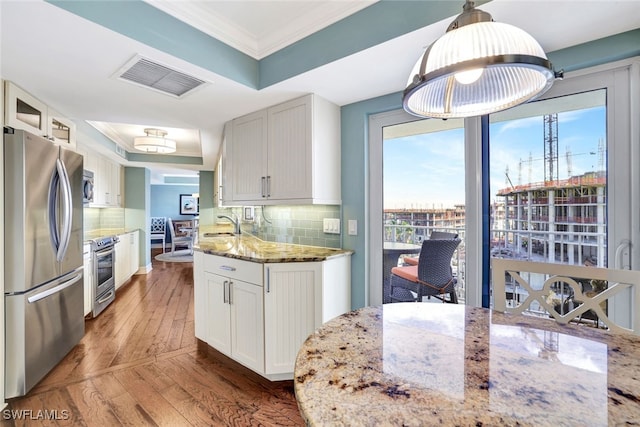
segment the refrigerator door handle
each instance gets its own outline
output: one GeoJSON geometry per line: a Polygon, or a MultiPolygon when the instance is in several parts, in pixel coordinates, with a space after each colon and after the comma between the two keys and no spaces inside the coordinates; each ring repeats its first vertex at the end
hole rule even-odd
{"type": "Polygon", "coordinates": [[[45,291],[38,293],[27,298],[28,303],[34,303],[45,298],[61,291],[71,286],[83,277],[83,273],[81,269],[70,279],[56,286],[45,291]]]}
{"type": "Polygon", "coordinates": [[[50,182],[48,199],[49,205],[49,221],[50,237],[52,245],[56,253],[56,261],[61,262],[66,254],[71,234],[72,209],[71,188],[67,172],[63,162],[59,159],[56,159],[56,168],[53,172],[50,182]],[[59,197],[61,198],[62,206],[62,227],[59,229],[58,204],[59,197]]]}
{"type": "Polygon", "coordinates": [[[53,170],[49,185],[48,200],[48,215],[50,238],[52,246],[56,254],[56,259],[59,260],[60,237],[58,227],[57,196],[58,198],[59,181],[60,177],[57,167],[53,170]]]}
{"type": "Polygon", "coordinates": [[[62,198],[62,208],[63,212],[62,219],[63,222],[61,232],[61,240],[59,252],[57,257],[58,261],[62,261],[67,251],[70,240],[71,234],[72,210],[72,197],[71,186],[66,168],[63,161],[57,158],[57,167],[58,173],[61,177],[60,182],[62,198]]]}

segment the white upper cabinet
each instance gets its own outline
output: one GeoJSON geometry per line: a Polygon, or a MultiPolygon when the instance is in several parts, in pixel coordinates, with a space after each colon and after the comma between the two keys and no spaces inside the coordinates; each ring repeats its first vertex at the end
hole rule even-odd
{"type": "Polygon", "coordinates": [[[75,150],[76,146],[76,125],[71,119],[66,118],[56,111],[50,108],[48,110],[48,138],[57,144],[75,150]]]}
{"type": "Polygon", "coordinates": [[[22,129],[37,135],[46,137],[48,124],[47,115],[47,106],[42,102],[17,86],[7,80],[5,83],[5,124],[16,129],[22,129]]]}
{"type": "Polygon", "coordinates": [[[237,119],[233,120],[232,143],[227,147],[229,153],[231,179],[226,180],[227,185],[231,184],[231,202],[263,200],[265,193],[265,186],[267,173],[267,114],[266,109],[237,119]]]}
{"type": "Polygon", "coordinates": [[[76,149],[76,126],[73,121],[63,116],[55,110],[11,82],[5,81],[5,124],[16,129],[21,129],[46,138],[57,144],[73,149],[76,149]]]}
{"type": "Polygon", "coordinates": [[[313,129],[312,114],[313,106],[308,98],[294,100],[268,109],[269,137],[268,154],[267,197],[279,200],[283,200],[313,198],[312,132],[309,131],[313,129]]]}
{"type": "Polygon", "coordinates": [[[119,163],[90,149],[81,143],[77,145],[76,151],[84,156],[84,160],[83,165],[84,169],[94,173],[94,201],[89,205],[92,207],[120,207],[124,206],[123,187],[123,181],[122,177],[123,169],[119,163]]]}
{"type": "Polygon", "coordinates": [[[307,95],[233,120],[231,141],[227,148],[229,164],[226,182],[232,189],[226,204],[337,204],[341,204],[340,179],[340,116],[339,107],[315,95],[307,95]]]}
{"type": "Polygon", "coordinates": [[[216,167],[215,178],[214,200],[216,201],[216,207],[225,206],[227,200],[230,200],[230,189],[226,184],[227,176],[230,172],[230,166],[228,161],[227,148],[231,140],[233,122],[232,121],[225,123],[223,139],[221,145],[218,162],[216,167]]]}

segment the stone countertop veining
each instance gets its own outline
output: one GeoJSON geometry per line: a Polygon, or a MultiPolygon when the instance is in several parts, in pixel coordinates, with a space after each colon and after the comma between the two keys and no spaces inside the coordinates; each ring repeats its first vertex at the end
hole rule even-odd
{"type": "Polygon", "coordinates": [[[108,229],[101,229],[86,231],[83,236],[85,244],[91,240],[110,236],[119,235],[127,233],[134,231],[139,230],[138,228],[112,228],[108,229]]]}
{"type": "Polygon", "coordinates": [[[404,425],[408,426],[431,425],[606,426],[637,424],[640,419],[640,335],[612,333],[587,326],[558,324],[552,320],[507,314],[462,305],[419,303],[398,303],[365,308],[342,315],[326,323],[309,337],[298,352],[295,369],[294,386],[300,410],[308,425],[404,425]]]}
{"type": "Polygon", "coordinates": [[[353,251],[340,249],[264,241],[252,235],[245,233],[233,236],[225,236],[207,237],[201,231],[198,243],[194,246],[194,250],[209,254],[262,263],[307,262],[323,261],[332,257],[352,255],[353,251]]]}

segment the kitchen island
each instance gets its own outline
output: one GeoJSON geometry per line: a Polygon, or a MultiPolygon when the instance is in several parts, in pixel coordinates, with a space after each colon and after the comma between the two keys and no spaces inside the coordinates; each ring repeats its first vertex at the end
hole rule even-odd
{"type": "Polygon", "coordinates": [[[325,322],[350,310],[350,257],[353,251],[263,241],[249,234],[233,235],[216,235],[209,237],[207,233],[200,233],[198,244],[194,246],[195,335],[201,341],[270,380],[292,379],[295,360],[299,347],[311,333],[325,322]]]}
{"type": "Polygon", "coordinates": [[[640,418],[640,336],[628,334],[617,334],[586,326],[558,324],[549,319],[507,314],[461,305],[434,303],[395,303],[349,312],[325,324],[310,336],[299,351],[296,363],[294,386],[299,408],[308,425],[448,425],[593,426],[634,425],[640,418]]]}

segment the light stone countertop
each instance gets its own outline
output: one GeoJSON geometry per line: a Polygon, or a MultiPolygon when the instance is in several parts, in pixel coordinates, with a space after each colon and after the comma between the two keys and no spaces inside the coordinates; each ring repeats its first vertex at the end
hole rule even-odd
{"type": "Polygon", "coordinates": [[[125,234],[133,231],[140,230],[137,228],[107,228],[103,229],[98,229],[84,232],[84,238],[85,243],[91,240],[99,238],[117,235],[125,234]]]}
{"type": "Polygon", "coordinates": [[[308,425],[355,426],[404,425],[409,426],[444,425],[477,426],[592,426],[637,425],[640,420],[640,335],[616,334],[582,325],[560,325],[549,319],[507,314],[461,305],[434,303],[397,303],[364,308],[338,317],[326,323],[309,337],[298,353],[295,370],[294,387],[300,410],[308,425]]]}
{"type": "Polygon", "coordinates": [[[351,255],[354,251],[339,249],[264,241],[247,233],[234,236],[227,236],[205,237],[208,235],[201,231],[198,243],[194,246],[194,250],[209,254],[261,263],[304,262],[312,262],[323,261],[334,257],[351,255]]]}

